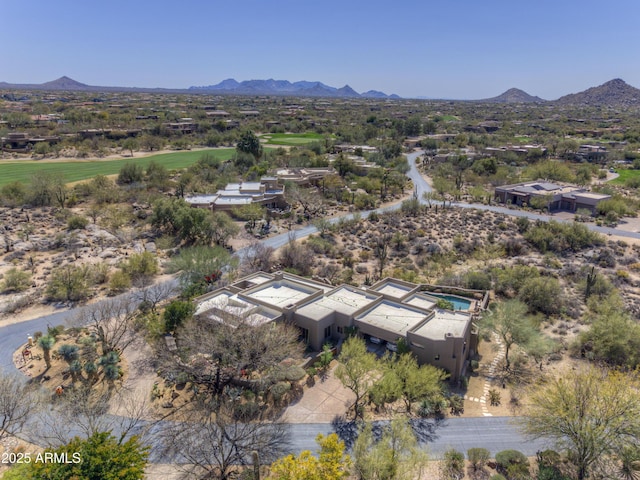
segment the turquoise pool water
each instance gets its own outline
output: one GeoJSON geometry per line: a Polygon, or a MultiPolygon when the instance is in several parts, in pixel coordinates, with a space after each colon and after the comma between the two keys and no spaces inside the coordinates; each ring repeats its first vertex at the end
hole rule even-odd
{"type": "Polygon", "coordinates": [[[461,297],[451,295],[428,292],[429,295],[437,297],[442,298],[452,303],[454,307],[454,310],[462,310],[466,311],[470,309],[471,301],[465,299],[461,297]]]}

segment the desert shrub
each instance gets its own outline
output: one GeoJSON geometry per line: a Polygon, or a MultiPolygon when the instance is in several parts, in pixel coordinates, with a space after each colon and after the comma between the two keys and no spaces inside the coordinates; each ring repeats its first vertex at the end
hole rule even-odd
{"type": "Polygon", "coordinates": [[[443,298],[439,298],[436,302],[436,307],[440,309],[453,310],[454,310],[454,304],[450,301],[443,298]]]}
{"type": "Polygon", "coordinates": [[[88,298],[90,294],[90,287],[92,283],[91,267],[84,265],[77,266],[73,265],[66,265],[56,268],[52,271],[46,291],[48,298],[55,301],[76,301],[88,298]]]}
{"type": "Polygon", "coordinates": [[[272,396],[275,403],[279,404],[287,393],[291,390],[291,384],[288,382],[278,382],[270,388],[270,392],[272,396]]]}
{"type": "Polygon", "coordinates": [[[142,166],[138,164],[132,163],[126,163],[121,169],[118,175],[117,179],[117,183],[121,185],[126,184],[131,184],[141,182],[144,177],[144,171],[142,166]]]}
{"type": "Polygon", "coordinates": [[[478,271],[472,271],[467,273],[464,277],[464,281],[466,288],[480,290],[489,290],[491,287],[491,280],[488,274],[484,272],[478,271]]]}
{"type": "Polygon", "coordinates": [[[464,459],[464,454],[454,449],[450,449],[444,452],[442,470],[442,478],[448,480],[461,480],[464,476],[464,468],[465,464],[464,459]]]}
{"type": "Polygon", "coordinates": [[[516,265],[512,267],[498,268],[491,269],[491,273],[495,281],[495,289],[496,293],[510,297],[517,295],[525,282],[529,279],[539,277],[539,272],[537,268],[533,266],[520,265],[516,265]]]}
{"type": "Polygon", "coordinates": [[[293,365],[286,368],[285,373],[285,380],[292,382],[296,382],[304,378],[306,374],[305,370],[301,366],[293,365]]]}
{"type": "Polygon", "coordinates": [[[599,215],[605,216],[613,212],[617,217],[629,216],[634,214],[633,209],[629,207],[629,203],[622,198],[614,198],[616,197],[610,199],[599,202],[596,208],[599,215]]]}
{"type": "Polygon", "coordinates": [[[588,247],[600,245],[604,243],[604,238],[599,234],[590,230],[585,225],[578,223],[567,224],[554,221],[545,222],[537,221],[534,225],[529,227],[524,234],[524,238],[532,245],[542,253],[550,251],[557,252],[571,251],[576,252],[588,247]]]}
{"type": "Polygon", "coordinates": [[[522,302],[526,304],[531,312],[540,312],[548,315],[555,314],[561,311],[563,304],[561,293],[562,289],[557,279],[550,277],[540,277],[536,278],[528,278],[523,284],[518,297],[522,302]]]}
{"type": "Polygon", "coordinates": [[[131,279],[127,273],[123,271],[116,271],[111,277],[109,284],[109,290],[112,295],[121,293],[131,288],[131,279]]]}
{"type": "Polygon", "coordinates": [[[462,396],[458,394],[454,394],[449,397],[449,401],[450,413],[454,415],[459,415],[464,412],[464,400],[462,396]]]}
{"type": "Polygon", "coordinates": [[[4,185],[0,190],[0,197],[3,204],[10,207],[14,207],[23,204],[27,195],[27,190],[23,183],[17,181],[4,185]]]}
{"type": "Polygon", "coordinates": [[[570,477],[562,474],[561,470],[563,462],[562,456],[554,450],[543,450],[545,451],[538,452],[536,456],[537,457],[538,471],[536,478],[536,480],[570,480],[570,477]]]}
{"type": "Polygon", "coordinates": [[[166,308],[163,314],[165,332],[175,331],[180,326],[195,312],[195,308],[192,302],[176,300],[170,303],[166,308]]]}
{"type": "Polygon", "coordinates": [[[92,266],[91,270],[94,284],[103,284],[107,282],[109,278],[109,265],[105,263],[100,263],[92,266]]]}
{"type": "Polygon", "coordinates": [[[84,229],[89,224],[89,219],[85,217],[78,215],[73,215],[68,219],[67,224],[69,230],[84,229]]]}
{"type": "Polygon", "coordinates": [[[497,470],[504,475],[510,480],[528,479],[529,471],[529,462],[526,456],[522,453],[516,450],[505,450],[497,453],[495,458],[497,466],[497,470]]]}
{"type": "Polygon", "coordinates": [[[334,248],[333,244],[328,240],[322,237],[310,236],[307,240],[306,244],[314,253],[326,255],[331,253],[334,248]]]}
{"type": "Polygon", "coordinates": [[[472,448],[467,450],[467,457],[474,471],[481,470],[486,464],[490,458],[490,453],[487,449],[483,448],[472,448]]]}
{"type": "Polygon", "coordinates": [[[143,252],[131,255],[121,266],[122,270],[126,273],[134,284],[138,286],[148,284],[151,278],[158,273],[159,269],[157,259],[153,253],[149,252],[143,252]]]}
{"type": "Polygon", "coordinates": [[[2,282],[0,282],[0,290],[5,293],[26,291],[31,285],[31,275],[27,272],[18,269],[14,267],[5,272],[2,282]]]}

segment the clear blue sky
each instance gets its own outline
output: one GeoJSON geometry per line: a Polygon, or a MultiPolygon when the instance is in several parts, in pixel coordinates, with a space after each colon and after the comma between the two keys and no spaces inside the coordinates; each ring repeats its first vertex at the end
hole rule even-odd
{"type": "Polygon", "coordinates": [[[341,0],[225,0],[117,0],[98,2],[83,0],[0,0],[0,44],[2,48],[0,80],[12,83],[42,83],[65,75],[84,83],[94,85],[179,88],[215,84],[226,78],[245,80],[266,78],[318,81],[338,87],[348,84],[358,92],[374,89],[407,97],[424,96],[434,98],[477,99],[495,96],[513,86],[550,100],[619,78],[640,88],[640,0],[425,0],[419,1],[341,0]]]}

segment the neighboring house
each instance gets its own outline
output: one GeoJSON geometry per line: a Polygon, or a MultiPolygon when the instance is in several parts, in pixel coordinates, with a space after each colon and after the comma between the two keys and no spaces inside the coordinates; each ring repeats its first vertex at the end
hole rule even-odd
{"type": "Polygon", "coordinates": [[[507,152],[511,152],[515,154],[520,158],[524,158],[528,156],[532,151],[536,151],[541,153],[542,155],[546,155],[547,151],[546,147],[539,145],[506,145],[508,146],[494,147],[487,147],[483,149],[483,154],[491,156],[498,156],[498,157],[507,152]]]}
{"type": "Polygon", "coordinates": [[[32,137],[27,133],[8,133],[6,137],[0,138],[0,145],[3,151],[14,152],[27,153],[33,148],[36,143],[47,142],[51,144],[55,144],[60,140],[60,136],[38,136],[32,137]]]}
{"type": "Polygon", "coordinates": [[[595,163],[602,163],[606,162],[608,151],[604,146],[594,145],[588,145],[580,145],[575,155],[576,159],[580,161],[585,161],[595,163]]]}
{"type": "Polygon", "coordinates": [[[580,209],[587,209],[595,213],[598,203],[604,200],[611,199],[610,195],[589,192],[585,189],[580,187],[569,185],[565,186],[547,182],[540,182],[536,181],[496,187],[494,196],[497,202],[520,206],[525,205],[531,205],[532,200],[536,199],[540,199],[546,202],[549,211],[564,210],[574,212],[580,209]]]}
{"type": "Polygon", "coordinates": [[[262,177],[260,182],[250,182],[232,183],[227,185],[224,190],[219,190],[216,194],[208,195],[200,195],[185,197],[185,201],[195,207],[206,208],[216,211],[231,211],[235,208],[248,204],[255,203],[275,211],[284,209],[288,206],[284,197],[285,187],[278,184],[277,178],[273,177],[262,177]]]}
{"type": "Polygon", "coordinates": [[[166,130],[174,133],[185,134],[190,134],[194,132],[197,128],[197,124],[190,118],[181,118],[178,122],[174,122],[164,123],[162,125],[166,130]]]}
{"type": "Polygon", "coordinates": [[[330,166],[326,167],[323,167],[285,168],[275,170],[275,175],[281,182],[289,181],[301,186],[318,185],[325,176],[335,174],[335,170],[330,166]]]}
{"type": "Polygon", "coordinates": [[[205,316],[230,325],[241,323],[260,324],[273,321],[290,322],[299,329],[301,339],[318,352],[327,341],[339,342],[354,328],[358,335],[378,344],[387,342],[388,349],[394,348],[399,339],[403,339],[422,365],[428,363],[448,371],[453,382],[463,375],[469,357],[475,354],[477,346],[477,332],[473,321],[481,309],[486,308],[489,297],[486,291],[465,291],[470,297],[447,295],[457,307],[465,310],[452,311],[436,308],[438,297],[427,290],[433,287],[387,278],[370,287],[360,288],[348,285],[333,286],[284,272],[271,274],[260,272],[241,279],[230,285],[196,298],[196,317],[205,316]]]}

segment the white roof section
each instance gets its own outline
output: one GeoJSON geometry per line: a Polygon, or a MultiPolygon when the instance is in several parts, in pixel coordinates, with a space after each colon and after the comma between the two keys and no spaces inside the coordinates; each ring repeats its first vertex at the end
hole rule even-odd
{"type": "Polygon", "coordinates": [[[199,195],[187,197],[183,198],[187,203],[194,204],[209,204],[214,202],[218,196],[217,194],[211,194],[207,195],[199,195]]]}
{"type": "Polygon", "coordinates": [[[220,195],[213,203],[217,205],[229,205],[233,204],[240,205],[248,204],[252,203],[252,196],[236,195],[220,195]]]}
{"type": "Polygon", "coordinates": [[[385,300],[370,309],[355,318],[356,322],[369,325],[386,330],[400,336],[406,336],[406,332],[417,326],[421,322],[427,319],[429,314],[413,307],[385,300]]]}
{"type": "Polygon", "coordinates": [[[430,310],[436,306],[438,299],[432,296],[422,293],[416,293],[407,298],[403,300],[403,303],[417,307],[427,310],[430,310]]]}
{"type": "Polygon", "coordinates": [[[247,291],[243,292],[243,296],[280,309],[302,302],[320,289],[287,280],[273,280],[264,283],[247,291]]]}
{"type": "Polygon", "coordinates": [[[355,288],[344,285],[316,300],[310,302],[297,309],[297,313],[309,318],[323,318],[331,312],[338,312],[350,316],[359,310],[366,307],[380,298],[380,297],[355,288]]]}
{"type": "Polygon", "coordinates": [[[386,278],[373,285],[369,290],[384,294],[399,300],[406,296],[415,289],[417,285],[399,280],[386,278]]]}
{"type": "Polygon", "coordinates": [[[279,312],[274,311],[252,302],[239,298],[237,294],[224,290],[208,298],[199,303],[196,310],[195,315],[202,316],[215,321],[233,326],[237,326],[244,323],[255,326],[270,322],[280,315],[279,312]]]}
{"type": "Polygon", "coordinates": [[[442,340],[448,336],[458,337],[459,338],[463,336],[467,327],[470,323],[470,313],[457,312],[441,309],[434,309],[435,315],[426,323],[412,332],[417,335],[434,340],[442,340]]]}

